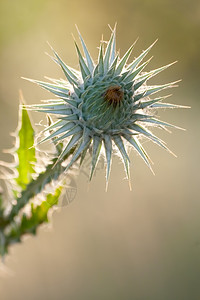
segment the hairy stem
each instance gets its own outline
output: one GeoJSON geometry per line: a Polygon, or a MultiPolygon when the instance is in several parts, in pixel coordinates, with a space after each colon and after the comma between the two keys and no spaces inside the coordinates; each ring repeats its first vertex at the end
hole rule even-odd
{"type": "MultiPolygon", "coordinates": [[[[65,168],[62,165],[62,161],[58,161],[56,165],[55,164],[56,160],[58,159],[54,159],[51,164],[49,164],[44,172],[40,173],[36,179],[31,181],[26,187],[26,189],[22,191],[20,196],[16,200],[16,204],[12,206],[12,208],[8,215],[4,217],[0,218],[0,230],[4,230],[7,225],[11,224],[11,223],[18,214],[19,212],[29,201],[32,198],[43,191],[46,185],[50,183],[54,180],[57,180],[59,177],[63,172],[65,168]]],[[[65,160],[74,152],[75,148],[74,148],[64,157],[64,161],[65,160]]]]}
{"type": "Polygon", "coordinates": [[[7,217],[9,221],[9,222],[13,220],[14,217],[18,214],[19,210],[23,208],[29,201],[32,198],[43,190],[45,186],[51,182],[53,180],[57,180],[60,174],[64,171],[64,167],[61,166],[61,162],[57,163],[57,164],[54,168],[55,160],[53,163],[47,166],[46,170],[37,177],[36,180],[31,181],[27,186],[25,190],[23,191],[22,192],[20,197],[16,199],[17,203],[13,206],[11,211],[7,217]]]}

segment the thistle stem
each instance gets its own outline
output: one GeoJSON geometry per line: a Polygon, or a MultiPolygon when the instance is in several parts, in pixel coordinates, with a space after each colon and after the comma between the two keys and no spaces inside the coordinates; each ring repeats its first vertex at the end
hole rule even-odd
{"type": "MultiPolygon", "coordinates": [[[[19,212],[30,200],[32,198],[43,191],[46,185],[50,183],[54,180],[57,180],[62,173],[63,173],[65,169],[66,168],[62,166],[62,160],[59,161],[58,162],[56,158],[52,160],[52,163],[47,166],[45,171],[39,174],[39,175],[36,179],[31,181],[26,187],[26,189],[22,191],[20,196],[16,200],[17,204],[13,205],[11,210],[7,216],[0,218],[0,230],[4,230],[7,225],[11,224],[11,223],[18,214],[19,212]]],[[[75,148],[73,148],[67,153],[63,159],[64,160],[65,160],[74,152],[75,148]]]]}
{"type": "Polygon", "coordinates": [[[57,180],[60,174],[64,171],[64,167],[61,166],[61,162],[58,162],[56,166],[54,168],[55,163],[55,159],[52,164],[48,165],[45,171],[39,175],[36,179],[31,181],[27,186],[25,190],[23,191],[22,192],[20,197],[16,199],[17,203],[12,208],[9,214],[6,219],[10,222],[13,220],[16,215],[18,215],[19,211],[29,202],[29,200],[42,191],[47,184],[54,180],[57,180]]]}

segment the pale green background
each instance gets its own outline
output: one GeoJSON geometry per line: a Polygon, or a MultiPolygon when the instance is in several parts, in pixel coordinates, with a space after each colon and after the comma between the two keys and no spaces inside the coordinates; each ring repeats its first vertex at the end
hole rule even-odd
{"type": "MultiPolygon", "coordinates": [[[[172,134],[156,131],[168,144],[171,149],[178,155],[176,159],[149,142],[144,144],[154,163],[154,177],[135,153],[131,154],[132,165],[131,167],[133,191],[129,191],[122,166],[118,159],[114,160],[109,190],[105,193],[105,172],[100,170],[88,188],[86,177],[82,174],[77,179],[77,196],[70,205],[53,214],[53,226],[48,230],[41,228],[37,237],[31,237],[24,240],[23,244],[13,246],[5,262],[11,275],[5,275],[5,269],[0,271],[0,300],[25,299],[112,300],[200,300],[200,227],[199,128],[199,119],[200,107],[199,103],[200,39],[200,2],[193,0],[150,0],[97,1],[31,0],[0,0],[0,142],[1,150],[12,146],[12,140],[9,134],[17,126],[18,102],[18,90],[22,89],[27,103],[39,103],[40,99],[47,99],[50,95],[38,87],[22,80],[21,76],[40,79],[44,76],[61,77],[62,73],[44,52],[52,53],[45,41],[50,42],[69,65],[78,67],[71,32],[77,37],[74,24],[78,25],[93,56],[97,58],[97,47],[102,34],[108,40],[110,32],[107,24],[113,25],[117,20],[117,47],[122,54],[139,35],[139,39],[132,58],[137,55],[157,38],[160,39],[149,54],[155,56],[149,67],[150,70],[178,59],[178,63],[153,80],[153,84],[162,83],[182,79],[178,89],[169,90],[174,94],[169,100],[174,103],[193,106],[190,110],[181,110],[165,111],[158,113],[165,120],[185,128],[186,132],[174,130],[172,134]]],[[[36,123],[41,117],[33,113],[32,118],[36,123]]],[[[11,159],[8,155],[1,153],[0,159],[11,159]]]]}

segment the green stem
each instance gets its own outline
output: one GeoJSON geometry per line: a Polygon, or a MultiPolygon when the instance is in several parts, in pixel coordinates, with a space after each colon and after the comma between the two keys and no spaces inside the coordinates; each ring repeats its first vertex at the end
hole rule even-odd
{"type": "Polygon", "coordinates": [[[56,166],[54,168],[55,160],[52,164],[48,165],[45,171],[46,172],[41,173],[36,179],[32,181],[27,185],[25,190],[23,191],[22,192],[20,197],[16,199],[17,203],[12,208],[9,214],[6,218],[10,223],[19,212],[19,210],[23,208],[29,201],[32,198],[43,190],[45,186],[51,182],[53,180],[57,180],[60,174],[64,171],[64,167],[60,166],[62,162],[58,162],[56,166]]]}
{"type": "MultiPolygon", "coordinates": [[[[23,225],[24,216],[22,216],[20,222],[16,221],[15,217],[19,215],[21,209],[23,209],[29,202],[32,198],[40,193],[45,189],[46,185],[54,181],[58,180],[59,176],[63,173],[65,169],[62,165],[62,161],[57,161],[56,157],[46,168],[44,172],[40,173],[37,178],[32,180],[21,193],[21,194],[16,200],[16,204],[12,206],[10,212],[5,216],[0,206],[0,256],[4,256],[7,252],[10,244],[21,241],[21,236],[27,233],[35,233],[38,226],[46,220],[46,216],[41,216],[41,219],[34,220],[34,214],[33,219],[29,220],[30,223],[27,228],[23,225]],[[8,231],[5,229],[9,229],[8,231]]],[[[75,147],[64,156],[63,160],[67,160],[70,155],[75,151],[75,147]]],[[[62,150],[57,147],[57,155],[62,150]]],[[[51,204],[52,207],[55,204],[51,204]]],[[[46,213],[49,211],[47,209],[46,213]]]]}
{"type": "MultiPolygon", "coordinates": [[[[41,192],[45,187],[48,184],[54,180],[57,180],[60,175],[62,174],[65,169],[62,165],[62,161],[57,161],[57,159],[54,159],[51,164],[47,166],[45,171],[39,174],[39,175],[36,179],[31,181],[26,187],[26,189],[22,191],[21,196],[16,199],[16,204],[12,206],[10,213],[6,216],[2,218],[0,218],[0,230],[3,229],[12,222],[14,218],[18,215],[19,211],[28,203],[30,199],[41,192]],[[55,162],[57,162],[56,166],[55,162]]],[[[63,160],[65,160],[74,152],[75,148],[72,148],[69,153],[67,153],[63,160]]]]}

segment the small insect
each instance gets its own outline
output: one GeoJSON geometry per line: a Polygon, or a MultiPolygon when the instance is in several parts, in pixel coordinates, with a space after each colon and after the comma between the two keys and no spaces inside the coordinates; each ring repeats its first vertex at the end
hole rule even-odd
{"type": "Polygon", "coordinates": [[[107,90],[104,95],[104,99],[114,106],[115,107],[122,101],[124,94],[124,93],[121,88],[120,86],[116,85],[114,86],[110,86],[107,90]]]}

